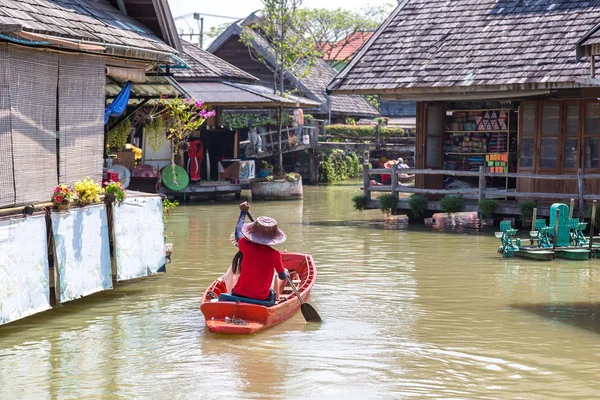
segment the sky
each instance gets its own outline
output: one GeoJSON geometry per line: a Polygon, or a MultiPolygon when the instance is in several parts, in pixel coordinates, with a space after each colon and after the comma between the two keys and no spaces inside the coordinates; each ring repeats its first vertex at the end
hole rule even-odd
{"type": "MultiPolygon", "coordinates": [[[[189,0],[169,0],[172,13],[175,18],[188,14],[199,13],[218,15],[242,18],[261,8],[262,4],[260,0],[225,0],[211,1],[189,0]]],[[[388,4],[395,1],[392,0],[303,0],[303,7],[312,8],[343,8],[358,11],[363,7],[369,5],[374,6],[388,4]]],[[[188,34],[192,28],[198,34],[198,23],[191,16],[183,20],[176,20],[178,30],[182,29],[188,34]]],[[[204,16],[204,32],[208,31],[211,27],[234,21],[230,19],[217,18],[208,16],[204,16]]],[[[205,47],[208,45],[205,40],[205,47]]],[[[188,36],[185,40],[190,40],[188,36]]],[[[193,38],[197,42],[198,38],[193,38]]]]}

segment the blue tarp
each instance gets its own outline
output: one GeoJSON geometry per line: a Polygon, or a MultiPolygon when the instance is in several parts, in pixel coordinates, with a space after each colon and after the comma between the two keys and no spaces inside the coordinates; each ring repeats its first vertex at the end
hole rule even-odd
{"type": "Polygon", "coordinates": [[[117,117],[121,115],[125,110],[128,104],[131,90],[132,82],[126,82],[128,83],[124,86],[119,94],[113,101],[105,110],[104,117],[104,124],[108,124],[109,117],[117,117]]]}

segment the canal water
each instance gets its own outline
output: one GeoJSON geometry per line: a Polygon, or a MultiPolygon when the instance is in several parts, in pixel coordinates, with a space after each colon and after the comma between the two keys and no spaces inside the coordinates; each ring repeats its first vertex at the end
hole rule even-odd
{"type": "Polygon", "coordinates": [[[199,306],[202,291],[225,270],[236,251],[228,240],[238,215],[237,202],[207,203],[179,207],[170,218],[166,231],[176,248],[167,274],[119,286],[115,290],[70,303],[60,308],[0,328],[0,399],[201,399],[304,399],[331,398],[366,399],[422,397],[454,399],[497,398],[600,398],[600,261],[545,263],[502,259],[496,252],[498,241],[491,232],[476,234],[432,232],[383,221],[380,211],[354,212],[349,198],[358,193],[358,184],[323,187],[305,187],[305,201],[253,203],[253,216],[268,215],[275,217],[289,236],[282,250],[312,253],[320,272],[310,300],[325,322],[321,325],[306,324],[300,313],[281,325],[249,337],[228,337],[207,333],[199,306]]]}

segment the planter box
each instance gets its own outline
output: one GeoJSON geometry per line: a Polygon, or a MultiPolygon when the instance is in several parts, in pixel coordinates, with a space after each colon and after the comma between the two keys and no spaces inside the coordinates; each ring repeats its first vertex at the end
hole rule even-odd
{"type": "Polygon", "coordinates": [[[299,179],[293,182],[290,182],[284,179],[268,181],[262,179],[258,180],[251,180],[250,187],[253,200],[295,200],[303,198],[302,178],[300,176],[299,179]]]}

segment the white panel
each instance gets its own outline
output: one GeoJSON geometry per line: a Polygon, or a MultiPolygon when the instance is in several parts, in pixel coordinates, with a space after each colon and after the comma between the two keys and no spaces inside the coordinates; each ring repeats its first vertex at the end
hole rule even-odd
{"type": "Polygon", "coordinates": [[[49,272],[45,216],[36,216],[24,219],[0,222],[0,325],[8,323],[45,310],[50,309],[49,296],[49,272]]]}
{"type": "Polygon", "coordinates": [[[107,215],[105,205],[96,205],[83,208],[75,208],[65,213],[52,213],[52,221],[60,280],[60,302],[66,302],[105,290],[112,289],[112,282],[107,215]]]}
{"type": "Polygon", "coordinates": [[[166,262],[165,257],[164,226],[162,210],[162,202],[160,197],[141,197],[127,199],[123,203],[114,207],[115,250],[117,267],[117,281],[132,279],[164,271],[166,262]]]}

